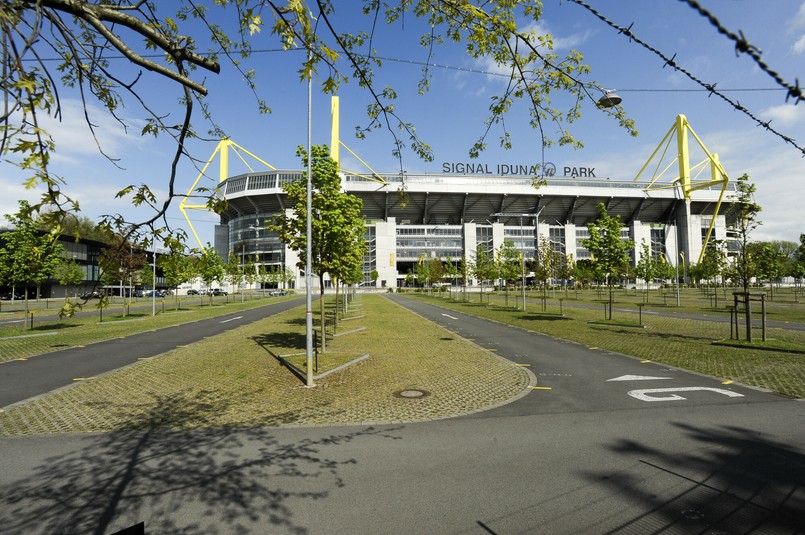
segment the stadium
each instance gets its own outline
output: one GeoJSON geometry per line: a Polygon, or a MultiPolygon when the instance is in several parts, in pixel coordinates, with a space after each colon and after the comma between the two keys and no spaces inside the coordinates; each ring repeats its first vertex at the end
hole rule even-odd
{"type": "MultiPolygon", "coordinates": [[[[714,153],[710,153],[681,114],[633,181],[610,180],[594,168],[567,166],[548,161],[538,165],[527,162],[444,162],[438,174],[341,173],[343,190],[362,199],[368,250],[363,266],[364,286],[391,288],[402,286],[406,276],[420,260],[434,258],[456,265],[464,259],[472,259],[478,249],[497,250],[509,240],[527,261],[538,255],[538,244],[546,238],[553,249],[577,261],[591,258],[581,242],[588,237],[587,224],[598,217],[598,205],[603,202],[609,214],[620,216],[623,238],[633,240],[632,262],[639,260],[643,243],[649,244],[653,257],[663,257],[683,273],[688,265],[699,261],[708,243],[731,240],[730,208],[736,201],[736,189],[714,153]],[[540,185],[535,188],[535,177],[541,169],[540,185]]],[[[228,150],[261,160],[229,140],[223,140],[209,162],[220,157],[220,194],[228,205],[215,229],[215,249],[225,258],[235,253],[244,264],[248,259],[271,268],[284,266],[295,274],[293,287],[304,288],[304,277],[297,266],[299,256],[265,228],[274,215],[291,209],[282,187],[285,183],[305,178],[302,170],[268,170],[228,176],[228,150]]],[[[333,101],[332,158],[340,163],[340,149],[343,145],[338,136],[338,98],[333,101]]],[[[180,207],[195,235],[186,210],[194,207],[185,200],[180,207]]]]}

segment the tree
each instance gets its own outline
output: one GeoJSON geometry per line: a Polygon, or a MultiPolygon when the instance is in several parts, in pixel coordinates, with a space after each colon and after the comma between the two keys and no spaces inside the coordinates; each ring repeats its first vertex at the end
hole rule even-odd
{"type": "Polygon", "coordinates": [[[791,274],[800,285],[805,277],[805,234],[800,234],[799,238],[800,242],[794,255],[794,262],[791,270],[791,274]]]}
{"type": "Polygon", "coordinates": [[[609,296],[608,319],[612,319],[613,294],[612,290],[615,279],[619,278],[628,268],[630,262],[629,251],[635,246],[631,239],[622,239],[620,216],[609,216],[604,203],[598,204],[599,218],[587,224],[590,238],[582,240],[582,245],[589,250],[592,256],[592,263],[595,269],[606,278],[609,296]]]}
{"type": "Polygon", "coordinates": [[[645,281],[645,301],[648,302],[649,288],[649,284],[657,275],[657,266],[658,262],[652,257],[649,245],[643,240],[641,244],[641,254],[636,266],[636,274],[645,281]]]}
{"type": "Polygon", "coordinates": [[[238,256],[232,251],[230,251],[227,262],[224,266],[225,273],[224,278],[227,283],[231,286],[232,292],[236,292],[236,285],[242,281],[243,275],[243,269],[239,262],[238,256]]]}
{"type": "Polygon", "coordinates": [[[506,306],[508,306],[509,290],[509,284],[514,281],[520,280],[522,274],[521,255],[520,251],[515,248],[514,243],[510,240],[504,240],[497,253],[498,275],[505,283],[506,306]]]}
{"type": "Polygon", "coordinates": [[[220,282],[224,279],[225,271],[223,260],[214,248],[208,243],[206,247],[201,251],[195,262],[195,270],[204,283],[209,295],[210,302],[212,302],[212,296],[210,293],[212,283],[216,281],[220,282]]]}
{"type": "Polygon", "coordinates": [[[554,257],[552,248],[549,239],[543,236],[540,240],[538,245],[537,256],[532,262],[531,266],[536,281],[540,282],[543,288],[543,300],[547,296],[547,284],[553,273],[553,265],[554,257]]]}
{"type": "MultiPolygon", "coordinates": [[[[719,240],[714,240],[706,249],[701,261],[697,266],[699,276],[705,280],[716,281],[717,277],[723,272],[727,264],[727,260],[724,251],[724,246],[723,242],[719,240]]],[[[692,267],[690,271],[694,271],[692,267]]]]}
{"type": "Polygon", "coordinates": [[[244,275],[244,279],[248,286],[250,290],[253,285],[259,278],[259,273],[256,265],[253,259],[248,258],[244,267],[243,271],[244,275]]]}
{"type": "Polygon", "coordinates": [[[750,254],[752,256],[756,271],[756,277],[760,280],[765,280],[769,282],[771,291],[773,296],[774,281],[782,277],[784,273],[783,255],[778,248],[771,243],[767,242],[756,242],[749,244],[750,254]]]}
{"type": "Polygon", "coordinates": [[[102,274],[102,280],[105,284],[110,286],[116,283],[121,287],[121,293],[124,285],[128,286],[147,265],[146,256],[141,246],[135,244],[120,234],[115,234],[101,251],[99,258],[99,264],[102,274]]]}
{"type": "Polygon", "coordinates": [[[734,279],[740,282],[744,293],[747,293],[752,279],[756,276],[756,265],[749,245],[751,232],[763,223],[758,218],[761,208],[754,200],[755,185],[749,182],[748,174],[743,174],[737,181],[737,197],[736,202],[727,217],[731,217],[734,221],[734,229],[738,237],[738,251],[730,266],[729,272],[734,279]]]}
{"type": "Polygon", "coordinates": [[[417,280],[422,286],[424,288],[430,288],[435,283],[441,280],[445,276],[446,271],[442,262],[439,258],[428,258],[426,261],[423,257],[417,264],[414,269],[417,280]]]}
{"type": "Polygon", "coordinates": [[[497,278],[497,271],[493,256],[490,254],[485,246],[482,245],[477,248],[469,265],[472,275],[479,281],[481,293],[479,301],[483,302],[483,295],[484,281],[491,281],[497,278]]]}
{"type": "Polygon", "coordinates": [[[54,270],[53,276],[61,285],[70,286],[74,286],[79,284],[84,280],[85,274],[83,269],[76,261],[71,258],[61,257],[54,270]]]}
{"type": "MultiPolygon", "coordinates": [[[[365,227],[362,211],[362,202],[360,198],[343,192],[337,165],[332,159],[326,146],[316,145],[311,148],[310,166],[312,170],[311,183],[313,189],[311,202],[312,210],[311,226],[312,238],[311,248],[312,254],[310,261],[313,272],[318,274],[321,297],[320,301],[321,323],[321,349],[325,352],[324,276],[329,273],[332,278],[339,278],[362,264],[366,248],[364,235],[365,227]]],[[[283,188],[292,207],[292,214],[278,214],[267,228],[279,233],[280,240],[299,254],[299,268],[305,268],[307,258],[307,213],[306,204],[307,196],[306,185],[307,177],[306,172],[300,180],[284,184],[283,188]]],[[[308,156],[305,150],[300,146],[296,154],[301,157],[304,169],[308,167],[308,156]]]]}
{"type": "MultiPolygon", "coordinates": [[[[268,48],[263,27],[282,49],[306,49],[299,70],[303,81],[311,78],[314,72],[326,73],[321,88],[331,94],[352,78],[368,93],[367,121],[356,128],[359,137],[382,127],[391,135],[393,153],[401,160],[406,145],[421,158],[432,160],[431,148],[395,107],[397,92],[392,88],[379,88],[374,76],[383,63],[377,54],[364,54],[382,23],[412,26],[412,18],[421,20],[422,36],[413,35],[431,56],[437,46],[458,44],[474,59],[487,58],[509,69],[511,82],[490,99],[490,116],[479,128],[482,134],[469,151],[472,157],[484,150],[493,127],[500,128],[500,145],[508,149],[513,142],[505,128],[507,117],[522,115],[536,131],[542,145],[582,145],[567,129],[586,105],[610,115],[633,136],[637,133],[621,107],[605,108],[597,107],[597,84],[579,52],[572,49],[564,58],[552,52],[552,36],[533,34],[529,28],[538,27],[542,16],[541,4],[523,0],[495,0],[482,4],[464,2],[420,0],[389,5],[381,2],[365,2],[359,10],[350,3],[247,0],[208,3],[114,2],[11,0],[0,5],[4,43],[17,45],[2,47],[3,86],[6,97],[0,152],[13,154],[17,165],[27,173],[26,185],[42,185],[46,191],[37,207],[56,207],[47,217],[47,226],[59,233],[65,212],[79,210],[79,205],[49,168],[55,145],[48,133],[41,128],[44,116],[61,117],[60,94],[74,89],[82,98],[88,130],[95,135],[94,104],[123,124],[119,109],[133,102],[139,106],[145,117],[142,135],[169,137],[175,144],[170,173],[161,188],[169,192],[165,202],[158,202],[151,183],[126,186],[117,195],[129,197],[133,204],[151,206],[154,215],[132,225],[119,215],[108,217],[104,223],[136,241],[138,232],[162,218],[176,194],[174,186],[181,158],[193,159],[186,151],[186,140],[198,135],[191,123],[200,104],[204,120],[212,122],[211,135],[219,138],[224,134],[204,103],[207,88],[198,79],[221,72],[221,59],[229,62],[254,96],[256,111],[271,112],[257,88],[255,71],[249,68],[253,42],[268,48]],[[176,90],[181,113],[162,113],[151,106],[144,89],[158,82],[165,82],[176,90]],[[336,9],[342,10],[354,33],[346,33],[336,18],[336,9]],[[569,95],[565,108],[551,104],[557,92],[569,95]],[[527,115],[513,109],[519,100],[525,103],[527,115]],[[121,55],[126,61],[109,61],[109,57],[121,55]]],[[[431,69],[426,65],[418,82],[418,92],[425,93],[431,85],[431,69]]],[[[212,208],[222,206],[212,191],[198,191],[212,208]]],[[[96,138],[101,153],[105,150],[101,140],[96,138]]]]}
{"type": "Polygon", "coordinates": [[[18,288],[25,288],[26,312],[28,309],[28,296],[27,287],[32,284],[37,288],[36,295],[39,299],[39,285],[53,274],[60,261],[62,248],[56,241],[55,236],[38,232],[36,223],[31,216],[31,208],[28,201],[19,201],[19,211],[13,215],[5,215],[6,219],[13,228],[11,231],[3,233],[3,246],[0,250],[0,265],[5,266],[0,273],[3,278],[2,283],[12,287],[12,293],[18,288]]]}
{"type": "Polygon", "coordinates": [[[567,281],[568,281],[574,278],[576,271],[576,266],[572,254],[565,255],[560,253],[556,256],[557,263],[555,271],[558,278],[563,280],[567,291],[567,281]]]}
{"type": "MultiPolygon", "coordinates": [[[[165,279],[167,286],[174,289],[192,278],[190,257],[186,255],[184,243],[180,240],[175,238],[168,238],[165,243],[167,247],[167,253],[160,255],[157,260],[157,264],[160,268],[165,279]]],[[[179,296],[177,292],[174,291],[177,309],[179,296]]]]}

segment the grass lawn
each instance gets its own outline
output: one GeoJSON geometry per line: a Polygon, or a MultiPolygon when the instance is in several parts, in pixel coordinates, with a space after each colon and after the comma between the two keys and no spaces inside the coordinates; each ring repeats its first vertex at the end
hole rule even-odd
{"type": "Polygon", "coordinates": [[[147,312],[137,309],[124,316],[119,308],[103,311],[103,322],[99,321],[100,315],[91,302],[83,311],[94,311],[92,314],[77,316],[71,319],[59,320],[54,311],[50,310],[50,316],[45,320],[37,320],[32,330],[24,328],[21,324],[13,324],[9,326],[0,326],[0,363],[20,358],[24,358],[71,347],[79,347],[91,343],[129,335],[145,331],[181,324],[240,310],[266,305],[290,297],[280,298],[251,299],[243,302],[231,300],[226,306],[219,300],[210,307],[208,299],[183,299],[177,308],[174,299],[166,300],[164,309],[160,304],[157,309],[157,316],[152,317],[149,305],[147,312]]]}
{"type": "MultiPolygon", "coordinates": [[[[531,377],[526,371],[377,295],[360,296],[363,317],[341,325],[339,332],[365,327],[359,331],[327,340],[334,361],[348,354],[370,354],[368,359],[319,380],[317,388],[306,388],[276,357],[297,352],[304,347],[305,321],[301,307],[131,366],[66,388],[0,413],[0,435],[66,432],[107,431],[136,428],[164,427],[168,428],[412,421],[467,413],[510,400],[525,391],[531,377]],[[394,395],[401,390],[425,390],[425,397],[410,399],[394,395]]],[[[319,366],[329,366],[330,352],[319,356],[319,366]]]]}

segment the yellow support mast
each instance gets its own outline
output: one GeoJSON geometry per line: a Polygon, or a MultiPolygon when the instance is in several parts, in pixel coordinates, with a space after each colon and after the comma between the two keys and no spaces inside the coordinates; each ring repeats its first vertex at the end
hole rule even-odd
{"type": "Polygon", "coordinates": [[[638,173],[634,181],[638,181],[649,166],[657,156],[653,175],[646,189],[664,189],[679,188],[685,200],[689,203],[694,191],[720,185],[721,190],[708,231],[704,240],[698,262],[702,260],[714,228],[717,216],[725,194],[729,180],[728,176],[720,162],[717,154],[710,152],[688,122],[685,116],[680,114],[647,161],[638,173]],[[705,155],[705,159],[692,167],[690,163],[689,136],[693,137],[701,150],[705,155]],[[677,157],[660,171],[660,166],[664,163],[674,137],[676,138],[677,157]],[[660,180],[673,166],[674,162],[678,163],[678,175],[667,183],[657,184],[660,180]],[[709,162],[710,172],[710,179],[702,179],[698,178],[709,162]]]}
{"type": "MultiPolygon", "coordinates": [[[[189,209],[209,211],[212,207],[208,204],[194,204],[190,201],[197,196],[196,188],[203,177],[212,178],[206,175],[207,170],[217,156],[219,163],[219,184],[229,177],[229,151],[232,150],[250,172],[256,172],[245,158],[244,154],[272,170],[276,170],[276,168],[228,138],[222,138],[205,164],[183,200],[179,206],[191,232],[202,250],[205,247],[195,229],[187,212],[189,209]]],[[[372,173],[365,174],[350,172],[350,174],[374,181],[380,182],[386,186],[387,182],[362,159],[340,140],[339,129],[340,117],[338,96],[333,96],[331,102],[331,116],[332,120],[330,154],[341,172],[340,150],[342,146],[372,173]]]]}
{"type": "Polygon", "coordinates": [[[185,197],[180,204],[179,208],[187,223],[190,230],[202,250],[205,247],[197,233],[187,212],[188,209],[202,210],[206,211],[210,210],[210,204],[191,204],[191,200],[196,196],[196,189],[202,178],[206,176],[207,169],[218,156],[219,162],[219,184],[229,177],[229,150],[233,150],[238,157],[249,170],[251,172],[255,171],[243,155],[244,154],[271,169],[276,171],[276,168],[255,155],[228,138],[222,138],[218,144],[212,154],[203,167],[185,197]]]}
{"type": "Polygon", "coordinates": [[[362,159],[345,144],[340,139],[340,109],[338,96],[333,96],[331,100],[331,120],[332,118],[330,153],[331,157],[335,162],[341,172],[345,172],[341,166],[340,153],[340,147],[344,148],[371,172],[371,174],[365,174],[354,172],[348,172],[350,174],[387,185],[387,181],[371,168],[369,164],[362,159]]]}

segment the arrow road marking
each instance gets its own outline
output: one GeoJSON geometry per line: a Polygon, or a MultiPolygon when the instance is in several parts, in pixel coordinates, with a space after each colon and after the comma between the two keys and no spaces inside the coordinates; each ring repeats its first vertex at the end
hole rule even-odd
{"type": "Polygon", "coordinates": [[[628,395],[637,399],[648,402],[661,401],[668,401],[685,400],[685,397],[674,394],[662,397],[654,397],[649,394],[657,394],[675,392],[706,391],[710,391],[732,397],[744,397],[743,394],[738,393],[723,389],[708,387],[681,387],[677,388],[644,389],[628,391],[628,395]]]}
{"type": "Polygon", "coordinates": [[[225,323],[239,319],[241,319],[244,317],[242,316],[238,316],[229,319],[220,321],[220,323],[225,323]]]}
{"type": "Polygon", "coordinates": [[[454,320],[456,320],[459,318],[451,316],[445,313],[442,313],[442,315],[454,320]]]}
{"type": "Polygon", "coordinates": [[[670,377],[644,376],[636,375],[626,375],[618,377],[607,380],[607,382],[616,381],[628,381],[651,380],[657,380],[674,379],[670,377]]]}

